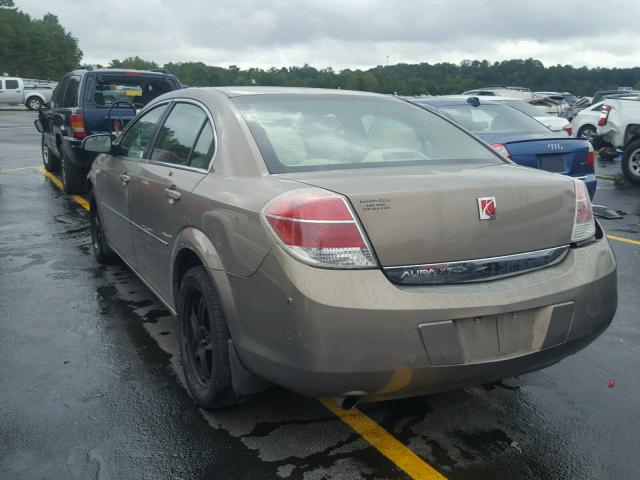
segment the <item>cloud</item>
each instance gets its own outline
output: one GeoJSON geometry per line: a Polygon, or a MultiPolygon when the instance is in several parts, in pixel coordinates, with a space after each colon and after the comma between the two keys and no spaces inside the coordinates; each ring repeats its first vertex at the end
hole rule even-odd
{"type": "Polygon", "coordinates": [[[486,59],[493,61],[510,58],[538,58],[546,64],[567,63],[579,66],[634,66],[640,64],[640,52],[631,46],[640,44],[637,20],[640,16],[640,2],[608,1],[606,5],[575,0],[526,2],[509,0],[444,1],[324,0],[294,1],[218,0],[214,2],[199,0],[180,0],[123,2],[111,0],[85,0],[81,5],[75,0],[59,0],[53,3],[36,0],[16,0],[20,9],[37,17],[49,11],[59,16],[61,23],[79,39],[85,62],[106,64],[111,59],[136,55],[162,64],[171,61],[202,61],[209,64],[270,67],[309,64],[322,66],[366,68],[385,63],[388,55],[390,63],[438,62],[445,61],[458,62],[463,59],[486,59]]]}

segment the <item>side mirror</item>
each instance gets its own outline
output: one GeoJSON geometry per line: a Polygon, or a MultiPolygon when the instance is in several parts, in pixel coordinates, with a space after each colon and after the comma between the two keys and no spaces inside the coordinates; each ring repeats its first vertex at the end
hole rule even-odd
{"type": "Polygon", "coordinates": [[[110,134],[99,134],[86,137],[83,141],[82,146],[82,150],[85,151],[97,153],[110,153],[112,149],[112,140],[110,134]]]}
{"type": "Polygon", "coordinates": [[[36,130],[40,133],[44,133],[44,127],[41,120],[39,119],[38,119],[34,121],[34,123],[36,130]]]}

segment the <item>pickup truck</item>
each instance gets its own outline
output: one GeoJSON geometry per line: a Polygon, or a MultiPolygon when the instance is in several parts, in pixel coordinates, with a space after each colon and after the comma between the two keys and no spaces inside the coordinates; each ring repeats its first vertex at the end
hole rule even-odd
{"type": "Polygon", "coordinates": [[[39,110],[50,101],[56,84],[48,83],[44,85],[40,86],[37,81],[19,78],[20,77],[0,77],[0,105],[16,105],[23,104],[30,110],[39,110]]]}
{"type": "Polygon", "coordinates": [[[623,150],[622,170],[627,179],[634,184],[640,185],[640,96],[625,98],[609,98],[605,100],[598,122],[597,131],[597,140],[603,144],[609,145],[623,150]]]}

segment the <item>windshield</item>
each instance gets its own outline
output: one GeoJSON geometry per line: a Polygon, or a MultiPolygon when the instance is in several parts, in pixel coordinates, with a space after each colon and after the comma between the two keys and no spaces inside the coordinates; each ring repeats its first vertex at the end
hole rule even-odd
{"type": "Polygon", "coordinates": [[[232,99],[240,111],[253,135],[270,172],[274,173],[439,163],[500,162],[499,158],[482,144],[458,128],[436,115],[416,106],[391,98],[364,96],[328,95],[261,95],[236,97],[232,99]]]}
{"type": "Polygon", "coordinates": [[[540,123],[529,116],[507,105],[489,104],[481,104],[475,107],[470,104],[465,105],[460,105],[441,107],[438,109],[465,128],[475,133],[507,133],[524,132],[549,133],[549,130],[540,123]]]}
{"type": "Polygon", "coordinates": [[[171,83],[165,79],[138,77],[129,76],[125,77],[104,76],[97,78],[96,83],[94,97],[94,104],[99,107],[109,107],[114,103],[118,101],[126,101],[140,108],[158,96],[174,89],[171,83]]]}
{"type": "Polygon", "coordinates": [[[523,100],[506,100],[504,101],[499,101],[499,102],[509,106],[531,117],[537,117],[544,116],[544,112],[523,100]]]}

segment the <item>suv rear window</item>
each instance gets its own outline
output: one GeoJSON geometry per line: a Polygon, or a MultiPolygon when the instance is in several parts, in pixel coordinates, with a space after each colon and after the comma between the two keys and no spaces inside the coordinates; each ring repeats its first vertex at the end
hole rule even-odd
{"type": "Polygon", "coordinates": [[[92,101],[95,106],[108,108],[117,101],[126,101],[132,103],[135,107],[140,108],[144,106],[156,97],[175,89],[173,84],[168,79],[130,76],[97,76],[92,101]]]}

